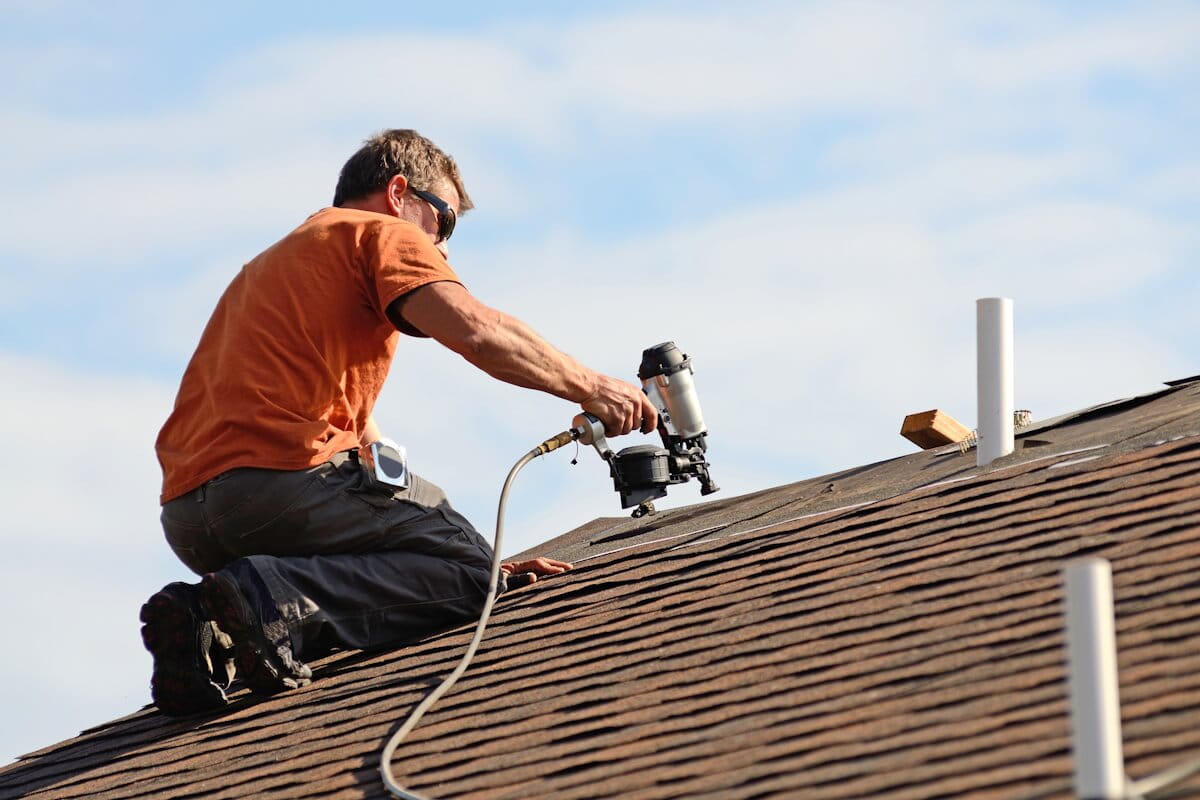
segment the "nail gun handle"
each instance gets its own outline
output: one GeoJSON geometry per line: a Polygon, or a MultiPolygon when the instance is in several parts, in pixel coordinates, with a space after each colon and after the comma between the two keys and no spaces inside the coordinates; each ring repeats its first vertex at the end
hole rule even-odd
{"type": "Polygon", "coordinates": [[[583,412],[575,416],[572,421],[572,431],[577,432],[579,441],[586,445],[592,445],[599,441],[603,441],[606,433],[605,427],[599,418],[589,412],[583,412]]]}
{"type": "Polygon", "coordinates": [[[581,443],[594,446],[601,458],[608,461],[612,458],[612,452],[607,443],[605,436],[605,427],[599,418],[588,412],[584,412],[575,416],[572,421],[572,431],[581,443]]]}

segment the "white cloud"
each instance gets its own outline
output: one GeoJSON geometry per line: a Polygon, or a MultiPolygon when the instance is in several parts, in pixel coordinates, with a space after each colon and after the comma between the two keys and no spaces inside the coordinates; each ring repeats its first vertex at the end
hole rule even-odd
{"type": "Polygon", "coordinates": [[[1024,292],[1041,304],[1070,306],[1098,298],[1121,296],[1171,267],[1183,236],[1171,227],[1131,208],[1098,203],[1072,202],[1027,205],[969,223],[953,232],[948,253],[958,268],[974,276],[1012,277],[1013,294],[1024,292]]]}
{"type": "Polygon", "coordinates": [[[100,722],[129,714],[150,701],[149,686],[152,660],[141,644],[138,611],[148,595],[173,576],[161,559],[119,562],[101,547],[87,554],[62,552],[31,552],[25,559],[0,565],[1,597],[10,611],[6,616],[6,635],[17,644],[23,657],[7,659],[0,671],[0,697],[9,719],[23,721],[20,726],[7,725],[0,733],[0,765],[15,756],[77,735],[100,722]]]}
{"type": "MultiPolygon", "coordinates": [[[[1076,84],[1103,72],[1120,72],[1151,76],[1162,76],[1177,68],[1181,62],[1194,62],[1196,42],[1200,37],[1200,15],[1193,6],[1165,4],[1152,7],[1143,6],[1134,13],[1110,13],[1083,20],[1075,10],[1040,15],[1026,4],[1001,13],[1025,16],[1025,26],[1021,36],[990,43],[973,42],[967,45],[970,50],[960,51],[952,72],[955,80],[982,89],[1019,90],[1042,89],[1057,84],[1076,84]],[[1039,29],[1031,30],[1027,25],[1031,16],[1039,20],[1039,29]]],[[[977,20],[988,20],[994,10],[977,7],[977,20]]]]}
{"type": "Polygon", "coordinates": [[[0,246],[21,257],[57,264],[65,271],[82,271],[102,263],[110,273],[144,269],[148,260],[174,259],[190,250],[262,230],[266,224],[282,229],[329,202],[333,186],[323,172],[331,160],[291,147],[275,154],[204,168],[183,161],[172,167],[108,169],[40,183],[22,190],[20,203],[13,205],[8,223],[0,233],[0,246]]]}
{"type": "MultiPolygon", "coordinates": [[[[1031,9],[964,13],[952,5],[930,4],[919,14],[884,2],[762,7],[752,13],[712,11],[683,18],[658,13],[636,13],[551,27],[533,25],[474,35],[383,35],[284,41],[216,66],[201,96],[157,111],[94,119],[67,119],[17,107],[4,115],[10,138],[6,160],[8,206],[16,212],[0,245],[42,259],[70,262],[91,252],[117,263],[145,258],[172,241],[186,247],[229,232],[232,219],[277,220],[327,201],[331,173],[354,142],[382,120],[403,119],[435,131],[447,146],[480,153],[490,139],[531,149],[571,149],[576,126],[594,121],[617,128],[705,116],[709,125],[744,126],[751,115],[814,115],[840,109],[878,114],[887,109],[923,110],[916,128],[936,137],[945,117],[970,119],[979,107],[1000,103],[991,115],[1032,123],[1059,108],[1081,79],[1116,69],[1159,77],[1194,52],[1200,37],[1200,13],[1171,7],[1086,21],[1043,13],[1051,23],[1005,36],[988,35],[988,26],[1029,14],[1031,9]],[[410,80],[421,64],[439,64],[437,80],[410,80]],[[1011,91],[1028,90],[1021,114],[1011,114],[1011,91]],[[64,215],[72,219],[73,236],[56,235],[64,215]],[[119,160],[127,164],[118,171],[103,166],[119,160]]],[[[508,180],[505,187],[520,198],[520,182],[508,180]]],[[[488,174],[506,172],[475,159],[488,174]]]]}
{"type": "Polygon", "coordinates": [[[211,259],[203,266],[191,273],[171,281],[141,288],[130,305],[137,316],[131,320],[129,309],[115,309],[110,326],[133,326],[145,331],[153,331],[153,336],[141,339],[155,353],[172,358],[179,365],[184,364],[194,351],[206,324],[221,295],[248,259],[247,252],[231,253],[211,259]]]}
{"type": "Polygon", "coordinates": [[[721,12],[688,17],[651,13],[589,23],[567,31],[562,50],[563,68],[570,82],[615,111],[661,119],[681,116],[773,112],[787,107],[846,108],[867,102],[887,106],[912,103],[915,95],[922,95],[933,63],[929,53],[922,53],[919,18],[888,5],[846,4],[839,9],[824,4],[778,8],[759,13],[721,12]]]}
{"type": "Polygon", "coordinates": [[[1200,160],[1182,163],[1175,163],[1148,176],[1139,187],[1138,198],[1148,202],[1173,204],[1186,203],[1196,204],[1200,199],[1200,160]]]}
{"type": "Polygon", "coordinates": [[[157,507],[159,469],[153,452],[154,437],[171,408],[175,388],[132,376],[84,374],[46,361],[0,352],[0,382],[6,387],[0,412],[10,423],[6,436],[12,452],[26,454],[29,461],[11,462],[2,482],[5,522],[0,538],[6,547],[52,554],[56,548],[81,546],[105,554],[118,561],[146,552],[146,542],[161,546],[157,507]]]}
{"type": "MultiPolygon", "coordinates": [[[[489,275],[525,275],[519,287],[497,278],[478,290],[492,303],[536,322],[547,338],[602,369],[630,378],[642,348],[671,337],[693,355],[715,445],[725,438],[781,464],[790,453],[804,453],[795,470],[833,470],[906,451],[896,432],[904,414],[942,405],[966,422],[974,416],[973,299],[997,294],[1015,297],[1021,326],[1050,335],[1058,357],[1088,368],[1055,374],[1047,362],[1032,357],[1025,379],[1037,412],[1045,417],[1105,398],[1130,394],[1188,367],[1176,344],[1142,334],[1126,320],[1086,329],[1096,340],[1068,336],[1062,328],[1134,293],[1178,263],[1181,235],[1134,206],[1040,201],[1045,184],[1080,167],[1074,160],[954,155],[879,184],[817,193],[784,207],[739,212],[628,241],[601,245],[561,237],[498,255],[487,262],[489,275]],[[972,210],[964,170],[997,174],[988,204],[972,210]],[[781,429],[770,420],[802,420],[781,429]]],[[[774,473],[770,479],[779,484],[807,476],[805,472],[774,473]]]]}
{"type": "MultiPolygon", "coordinates": [[[[82,73],[93,79],[116,76],[123,61],[121,55],[110,50],[93,46],[76,44],[57,44],[34,46],[9,41],[0,53],[0,70],[6,75],[20,78],[7,80],[0,88],[0,96],[5,97],[9,106],[21,101],[28,103],[49,92],[55,92],[63,83],[82,73]]],[[[38,2],[16,4],[27,7],[17,9],[23,16],[45,4],[38,2]]]]}
{"type": "Polygon", "coordinates": [[[1161,77],[1193,57],[1200,34],[1200,15],[1190,6],[1140,7],[1137,12],[1083,19],[1075,12],[1053,12],[1030,5],[970,7],[952,3],[907,4],[854,2],[842,3],[779,4],[681,17],[652,12],[586,23],[566,30],[561,62],[572,86],[590,88],[585,96],[599,98],[601,105],[654,118],[739,113],[777,113],[782,109],[869,109],[873,115],[900,108],[922,108],[958,95],[968,103],[974,95],[1048,94],[1065,87],[1074,90],[1081,81],[1108,70],[1161,77]]]}
{"type": "Polygon", "coordinates": [[[1113,400],[1162,389],[1164,381],[1188,375],[1188,361],[1175,342],[1162,340],[1126,323],[1116,321],[1108,323],[1048,320],[1030,330],[1018,334],[1015,354],[1021,363],[1016,385],[1019,406],[1033,409],[1036,418],[1046,418],[1113,400]]]}
{"type": "Polygon", "coordinates": [[[0,666],[0,702],[12,718],[38,722],[16,729],[8,725],[0,737],[0,760],[75,734],[105,718],[127,713],[148,701],[149,657],[141,647],[137,614],[143,600],[163,583],[185,576],[164,542],[158,520],[159,473],[152,441],[171,404],[174,389],[136,377],[86,374],[44,361],[0,352],[0,385],[5,386],[0,412],[9,423],[5,436],[13,454],[0,474],[0,504],[5,508],[0,538],[6,557],[0,561],[0,603],[6,610],[6,635],[26,657],[6,659],[0,666]]]}

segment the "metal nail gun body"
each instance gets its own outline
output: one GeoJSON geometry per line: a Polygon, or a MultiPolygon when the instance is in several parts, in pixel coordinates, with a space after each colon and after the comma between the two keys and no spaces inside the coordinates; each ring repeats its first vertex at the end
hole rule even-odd
{"type": "Polygon", "coordinates": [[[709,473],[709,464],[706,459],[707,433],[694,383],[691,359],[672,342],[666,342],[644,350],[638,373],[645,393],[658,411],[658,429],[664,446],[634,445],[614,454],[606,442],[603,424],[591,414],[578,414],[572,422],[580,442],[593,445],[607,463],[623,508],[636,507],[633,516],[638,517],[654,512],[653,500],[667,496],[667,485],[685,483],[693,476],[700,480],[702,496],[719,490],[709,473]]]}

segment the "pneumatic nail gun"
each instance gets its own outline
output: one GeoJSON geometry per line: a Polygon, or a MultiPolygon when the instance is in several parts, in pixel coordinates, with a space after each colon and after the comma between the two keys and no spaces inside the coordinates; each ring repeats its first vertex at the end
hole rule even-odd
{"type": "Polygon", "coordinates": [[[608,465],[623,508],[636,507],[632,515],[637,518],[655,512],[653,500],[667,496],[667,486],[686,482],[693,476],[700,480],[702,496],[719,490],[709,473],[709,464],[706,459],[707,433],[694,383],[691,359],[672,342],[666,342],[644,350],[638,373],[644,391],[658,411],[658,429],[664,446],[635,445],[614,453],[607,444],[604,427],[598,418],[588,413],[579,414],[573,419],[572,436],[583,443],[592,445],[608,465]]]}

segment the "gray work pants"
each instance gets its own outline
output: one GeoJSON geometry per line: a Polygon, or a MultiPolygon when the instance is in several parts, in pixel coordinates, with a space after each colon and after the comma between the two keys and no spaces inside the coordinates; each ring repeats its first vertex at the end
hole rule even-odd
{"type": "Polygon", "coordinates": [[[198,574],[222,570],[239,583],[249,596],[270,594],[257,600],[286,627],[294,655],[303,661],[339,648],[362,649],[413,641],[430,633],[474,618],[482,608],[490,575],[491,548],[464,517],[452,509],[441,489],[413,475],[409,488],[392,492],[370,488],[356,458],[347,451],[316,467],[298,471],[240,468],[231,470],[163,506],[162,522],[168,543],[185,565],[198,574]],[[248,582],[246,561],[262,580],[248,582]]]}

